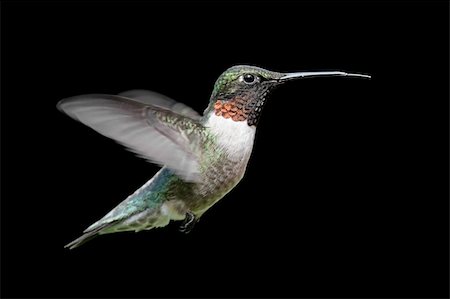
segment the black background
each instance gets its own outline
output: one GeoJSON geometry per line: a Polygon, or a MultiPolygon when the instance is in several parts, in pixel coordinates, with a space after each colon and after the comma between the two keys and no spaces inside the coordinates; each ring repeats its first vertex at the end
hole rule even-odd
{"type": "Polygon", "coordinates": [[[449,266],[448,185],[448,3],[422,2],[343,3],[315,2],[262,2],[196,3],[172,2],[46,3],[7,2],[2,5],[2,94],[1,104],[2,170],[1,207],[2,295],[8,297],[188,297],[196,296],[385,297],[448,297],[449,266]],[[251,64],[279,71],[319,70],[334,69],[373,74],[373,80],[330,78],[297,81],[275,91],[266,106],[259,125],[254,151],[245,177],[238,187],[207,212],[190,235],[179,234],[176,223],[155,231],[102,236],[71,252],[62,247],[148,180],[159,168],[143,161],[114,143],[57,111],[55,105],[61,98],[88,93],[114,93],[137,88],[155,90],[187,104],[201,112],[206,107],[215,79],[227,68],[236,64],[251,64]]]}

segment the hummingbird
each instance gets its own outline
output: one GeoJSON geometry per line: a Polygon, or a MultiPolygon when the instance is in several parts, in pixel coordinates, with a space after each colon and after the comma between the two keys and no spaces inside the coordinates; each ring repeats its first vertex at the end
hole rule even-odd
{"type": "Polygon", "coordinates": [[[369,75],[350,73],[339,71],[299,72],[284,73],[267,70],[256,66],[238,65],[230,68],[221,74],[215,83],[207,108],[202,115],[187,106],[161,94],[146,90],[131,90],[114,95],[104,94],[89,94],[67,98],[58,102],[57,108],[72,118],[88,126],[99,133],[114,140],[139,156],[162,167],[151,179],[120,203],[102,218],[85,229],[82,235],[64,247],[72,249],[99,235],[129,231],[137,232],[167,226],[171,220],[182,221],[179,230],[186,233],[190,232],[201,216],[239,183],[243,177],[253,148],[257,124],[269,93],[277,86],[296,79],[331,76],[370,78],[369,75]]]}

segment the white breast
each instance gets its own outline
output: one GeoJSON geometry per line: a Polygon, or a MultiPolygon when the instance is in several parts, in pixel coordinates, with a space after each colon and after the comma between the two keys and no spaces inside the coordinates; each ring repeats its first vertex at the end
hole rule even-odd
{"type": "Polygon", "coordinates": [[[216,136],[218,145],[229,155],[230,159],[242,161],[249,158],[252,150],[256,129],[254,126],[249,126],[246,121],[240,121],[238,122],[234,121],[230,118],[227,119],[223,117],[212,114],[207,121],[205,126],[209,128],[216,136]]]}

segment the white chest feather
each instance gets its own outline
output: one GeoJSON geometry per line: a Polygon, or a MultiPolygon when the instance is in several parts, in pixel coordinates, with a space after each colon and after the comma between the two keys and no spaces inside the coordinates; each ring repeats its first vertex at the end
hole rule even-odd
{"type": "Polygon", "coordinates": [[[248,159],[251,153],[253,146],[256,129],[254,126],[249,126],[246,121],[234,121],[230,118],[227,119],[213,114],[209,118],[206,125],[213,133],[216,137],[217,144],[228,154],[230,158],[239,160],[244,159],[248,159]]]}

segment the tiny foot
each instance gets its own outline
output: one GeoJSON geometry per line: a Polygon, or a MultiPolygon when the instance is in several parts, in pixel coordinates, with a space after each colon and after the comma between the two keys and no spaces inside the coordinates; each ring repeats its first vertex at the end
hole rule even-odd
{"type": "Polygon", "coordinates": [[[192,230],[195,225],[195,224],[197,221],[196,217],[195,216],[192,212],[188,211],[186,214],[186,216],[183,222],[180,226],[179,229],[179,231],[184,233],[187,234],[192,230]]]}

